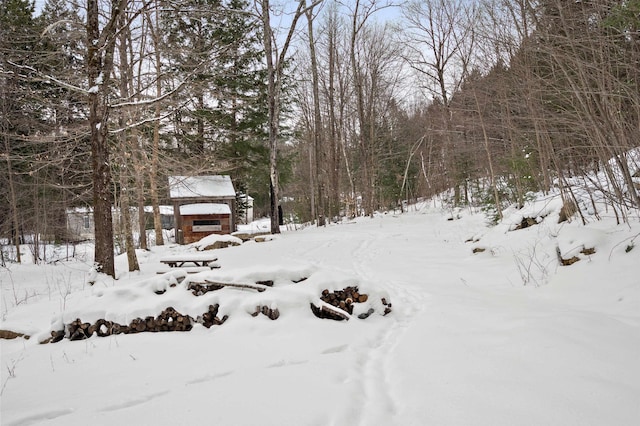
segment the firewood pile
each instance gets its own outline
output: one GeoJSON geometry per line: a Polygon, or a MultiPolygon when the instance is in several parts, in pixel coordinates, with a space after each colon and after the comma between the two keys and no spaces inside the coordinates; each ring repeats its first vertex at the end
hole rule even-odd
{"type": "Polygon", "coordinates": [[[353,303],[365,303],[368,299],[368,294],[360,294],[357,286],[350,286],[352,287],[347,287],[342,290],[337,290],[330,293],[328,289],[324,289],[322,293],[321,300],[329,304],[339,308],[348,313],[353,315],[353,303]]]}
{"type": "MultiPolygon", "coordinates": [[[[310,308],[316,317],[337,320],[348,320],[353,313],[355,303],[366,303],[370,297],[366,294],[360,293],[357,286],[351,286],[343,289],[331,292],[327,289],[323,290],[320,299],[324,304],[317,306],[313,303],[310,304],[310,308]]],[[[384,315],[390,314],[392,305],[383,297],[381,301],[384,307],[384,315]]],[[[374,311],[371,307],[367,312],[359,314],[357,318],[365,319],[371,315],[374,311]]]]}
{"type": "MultiPolygon", "coordinates": [[[[95,334],[100,337],[122,334],[132,334],[144,332],[185,331],[190,331],[196,321],[191,316],[182,314],[171,307],[164,309],[157,317],[149,316],[142,318],[139,317],[132,320],[129,324],[125,325],[103,319],[99,319],[93,324],[82,321],[78,318],[67,325],[64,330],[55,330],[51,332],[51,338],[42,343],[56,343],[66,337],[72,341],[83,340],[89,338],[95,334]]],[[[221,324],[226,318],[219,320],[214,314],[214,318],[221,324]]],[[[209,327],[217,322],[213,321],[207,326],[209,327]]],[[[211,313],[207,312],[204,316],[211,313]]]]}
{"type": "MultiPolygon", "coordinates": [[[[132,334],[144,332],[190,331],[196,323],[208,328],[217,325],[221,325],[228,319],[228,315],[219,316],[220,305],[216,303],[209,306],[207,311],[195,318],[182,314],[171,307],[167,307],[159,315],[134,318],[127,324],[121,324],[104,319],[99,319],[94,323],[84,322],[79,318],[64,326],[63,330],[55,330],[51,332],[51,337],[42,343],[53,343],[58,342],[66,338],[73,341],[88,339],[94,335],[101,337],[123,334],[132,334]]],[[[337,320],[349,320],[354,314],[355,304],[370,302],[370,296],[360,292],[357,286],[350,286],[340,290],[330,291],[326,288],[321,292],[320,303],[310,303],[311,310],[316,317],[337,320]]],[[[253,283],[228,283],[205,280],[204,282],[190,282],[187,288],[196,296],[226,287],[252,291],[262,292],[275,284],[270,280],[253,283]]],[[[251,314],[254,318],[261,314],[273,320],[279,319],[280,315],[278,308],[273,305],[269,306],[259,304],[251,314]]],[[[360,309],[356,311],[357,317],[365,320],[381,306],[376,302],[377,309],[370,305],[367,310],[360,309]]],[[[390,314],[393,305],[383,297],[380,301],[384,311],[383,315],[390,314]]]]}

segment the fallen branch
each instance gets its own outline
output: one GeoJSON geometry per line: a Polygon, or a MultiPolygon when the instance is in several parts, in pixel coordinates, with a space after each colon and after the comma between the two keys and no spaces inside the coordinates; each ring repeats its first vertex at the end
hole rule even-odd
{"type": "Polygon", "coordinates": [[[237,288],[246,289],[256,290],[260,292],[266,291],[267,287],[263,285],[252,284],[238,283],[225,283],[208,280],[204,279],[206,283],[212,285],[224,287],[233,287],[237,288]]]}

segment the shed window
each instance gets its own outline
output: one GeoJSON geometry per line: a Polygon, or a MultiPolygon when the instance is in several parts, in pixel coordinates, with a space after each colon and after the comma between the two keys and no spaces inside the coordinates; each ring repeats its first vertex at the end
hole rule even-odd
{"type": "Polygon", "coordinates": [[[193,220],[192,231],[195,232],[218,232],[222,231],[222,227],[219,220],[215,220],[211,219],[208,220],[204,219],[199,220],[193,220]]]}
{"type": "Polygon", "coordinates": [[[193,223],[194,226],[205,226],[220,225],[220,220],[194,220],[193,223]]]}

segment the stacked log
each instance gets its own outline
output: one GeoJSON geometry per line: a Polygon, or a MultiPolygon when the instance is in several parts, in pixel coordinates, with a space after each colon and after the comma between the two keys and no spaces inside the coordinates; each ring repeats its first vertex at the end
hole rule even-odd
{"type": "MultiPolygon", "coordinates": [[[[55,330],[51,332],[51,339],[46,340],[54,344],[66,337],[73,341],[86,339],[95,334],[100,337],[122,334],[132,334],[144,332],[185,331],[190,331],[193,327],[194,319],[188,315],[183,315],[171,307],[169,307],[160,313],[157,317],[151,316],[134,318],[128,325],[123,325],[103,319],[99,319],[93,325],[87,322],[83,322],[78,318],[67,325],[64,330],[55,330]]],[[[225,318],[220,323],[224,322],[225,318]]]]}
{"type": "Polygon", "coordinates": [[[275,320],[279,318],[279,311],[277,308],[273,308],[273,309],[265,305],[266,306],[256,306],[256,310],[251,314],[254,317],[258,316],[261,313],[266,316],[272,320],[275,320]]]}
{"type": "MultiPolygon", "coordinates": [[[[324,318],[336,320],[348,320],[353,313],[354,303],[366,303],[370,297],[366,294],[361,294],[357,286],[351,286],[343,289],[331,292],[327,289],[323,289],[320,299],[328,305],[317,306],[311,303],[310,307],[315,316],[319,318],[324,318]]],[[[381,302],[384,308],[383,316],[389,314],[392,309],[392,304],[382,297],[381,302]]],[[[371,307],[367,312],[358,315],[358,319],[365,319],[375,312],[371,307]]]]}
{"type": "Polygon", "coordinates": [[[79,318],[70,323],[67,327],[68,339],[74,341],[79,340],[83,340],[88,338],[92,335],[95,330],[90,323],[83,323],[79,318]]]}
{"type": "Polygon", "coordinates": [[[220,325],[224,323],[228,319],[228,315],[224,315],[222,319],[218,318],[217,314],[219,309],[219,303],[214,305],[210,305],[207,312],[206,312],[201,316],[198,317],[196,321],[200,323],[207,328],[209,328],[214,325],[220,325]]]}
{"type": "Polygon", "coordinates": [[[368,299],[368,294],[360,294],[357,285],[344,288],[343,290],[338,290],[331,292],[327,289],[323,290],[320,299],[325,302],[333,306],[337,307],[351,315],[353,312],[353,303],[365,303],[368,299]]]}

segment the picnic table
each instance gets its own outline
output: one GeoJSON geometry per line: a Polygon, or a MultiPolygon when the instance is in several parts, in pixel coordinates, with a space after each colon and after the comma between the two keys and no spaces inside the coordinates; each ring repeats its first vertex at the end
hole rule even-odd
{"type": "Polygon", "coordinates": [[[191,263],[197,267],[211,266],[209,264],[218,260],[218,258],[214,255],[206,253],[184,253],[186,254],[173,255],[164,257],[159,261],[172,267],[181,267],[187,264],[191,263]]]}

